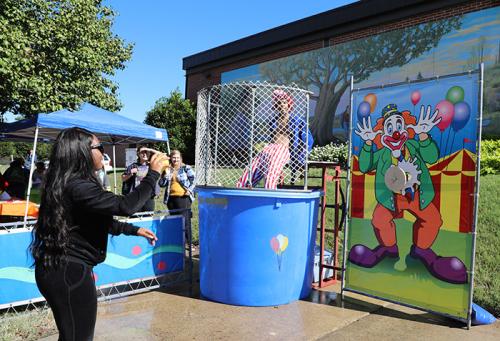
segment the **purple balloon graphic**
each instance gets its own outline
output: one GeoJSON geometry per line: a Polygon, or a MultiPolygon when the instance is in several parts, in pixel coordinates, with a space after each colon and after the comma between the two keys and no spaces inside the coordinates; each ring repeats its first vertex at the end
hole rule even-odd
{"type": "Polygon", "coordinates": [[[370,104],[366,101],[362,101],[358,107],[357,114],[358,121],[362,122],[364,117],[365,118],[369,116],[368,115],[370,114],[370,104]]]}
{"type": "Polygon", "coordinates": [[[441,121],[437,124],[437,126],[442,133],[451,123],[454,115],[454,107],[452,103],[446,100],[442,100],[436,105],[436,109],[439,111],[437,117],[441,117],[441,121]]]}
{"type": "Polygon", "coordinates": [[[467,103],[462,101],[455,104],[454,109],[455,114],[454,115],[451,125],[454,131],[456,132],[460,130],[465,127],[470,118],[470,107],[467,103]]]}

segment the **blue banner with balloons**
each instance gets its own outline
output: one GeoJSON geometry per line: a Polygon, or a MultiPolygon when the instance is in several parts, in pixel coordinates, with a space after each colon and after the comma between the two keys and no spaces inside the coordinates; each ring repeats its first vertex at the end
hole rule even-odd
{"type": "MultiPolygon", "coordinates": [[[[153,277],[168,273],[183,271],[184,265],[184,216],[169,216],[167,217],[153,217],[129,219],[126,221],[136,226],[150,229],[157,235],[158,239],[155,246],[150,245],[145,238],[132,236],[109,236],[106,260],[94,268],[94,277],[97,287],[121,282],[153,277]]],[[[3,254],[9,257],[0,257],[0,309],[11,305],[24,304],[28,301],[42,297],[36,285],[32,258],[28,250],[31,239],[31,232],[25,229],[0,231],[0,248],[3,254]]]]}
{"type": "MultiPolygon", "coordinates": [[[[355,129],[357,123],[363,123],[363,119],[371,118],[371,122],[375,124],[376,119],[380,118],[384,105],[395,104],[400,112],[408,111],[418,119],[421,107],[431,106],[433,111],[438,110],[438,116],[441,120],[429,133],[437,143],[440,151],[440,156],[449,155],[464,148],[476,154],[477,127],[476,120],[478,116],[478,102],[479,90],[478,73],[471,73],[458,76],[440,78],[422,82],[412,83],[382,88],[376,91],[368,89],[357,92],[353,103],[355,117],[353,123],[355,129]]],[[[353,134],[353,145],[358,146],[360,141],[359,135],[353,134]]]]}
{"type": "Polygon", "coordinates": [[[477,182],[476,162],[477,158],[479,117],[479,73],[474,72],[429,80],[353,91],[351,150],[350,224],[347,232],[345,285],[346,289],[410,305],[465,320],[469,314],[472,277],[475,191],[477,182]]]}

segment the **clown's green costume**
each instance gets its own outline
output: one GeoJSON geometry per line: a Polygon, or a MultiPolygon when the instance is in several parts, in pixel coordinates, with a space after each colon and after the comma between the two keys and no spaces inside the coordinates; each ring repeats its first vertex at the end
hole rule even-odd
{"type": "MultiPolygon", "coordinates": [[[[363,128],[358,124],[357,134],[366,140],[359,154],[359,163],[360,171],[364,173],[376,170],[375,181],[375,195],[377,202],[371,221],[379,244],[374,250],[359,244],[352,247],[349,254],[349,260],[353,263],[363,267],[373,267],[386,257],[398,257],[399,253],[397,245],[395,219],[401,216],[404,210],[409,212],[417,219],[413,225],[413,242],[410,255],[415,258],[420,259],[434,276],[445,281],[458,284],[467,282],[467,272],[464,264],[457,257],[438,257],[431,248],[439,232],[442,222],[440,212],[432,202],[435,194],[427,164],[433,164],[438,160],[439,152],[437,145],[426,132],[420,134],[420,140],[409,139],[409,135],[403,117],[394,104],[390,104],[383,109],[384,129],[382,137],[383,148],[375,151],[369,137],[373,137],[381,133],[372,131],[370,123],[363,122],[363,128]],[[389,188],[386,182],[386,174],[392,167],[404,174],[407,169],[415,179],[406,179],[406,184],[397,192],[389,188]]],[[[436,118],[430,119],[430,113],[426,123],[428,129],[429,122],[436,123],[436,118]]]]}

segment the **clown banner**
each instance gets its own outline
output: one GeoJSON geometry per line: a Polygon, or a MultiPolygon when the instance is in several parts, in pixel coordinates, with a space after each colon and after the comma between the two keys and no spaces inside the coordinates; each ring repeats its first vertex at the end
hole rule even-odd
{"type": "Polygon", "coordinates": [[[357,292],[465,320],[469,319],[474,238],[473,231],[475,223],[474,214],[476,186],[476,163],[479,117],[479,73],[475,72],[436,79],[353,91],[352,98],[350,215],[345,247],[346,265],[344,280],[344,290],[357,292]]]}

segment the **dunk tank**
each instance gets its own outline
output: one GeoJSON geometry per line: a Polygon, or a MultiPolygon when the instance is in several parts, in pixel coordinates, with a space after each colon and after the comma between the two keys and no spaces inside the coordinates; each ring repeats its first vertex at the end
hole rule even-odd
{"type": "Polygon", "coordinates": [[[309,296],[312,287],[314,251],[318,208],[321,192],[308,190],[307,183],[307,151],[311,141],[308,133],[309,105],[309,92],[292,86],[281,86],[265,83],[245,83],[218,84],[198,92],[196,158],[197,190],[199,201],[200,261],[200,288],[202,296],[211,300],[233,305],[260,306],[280,305],[309,296]]]}

